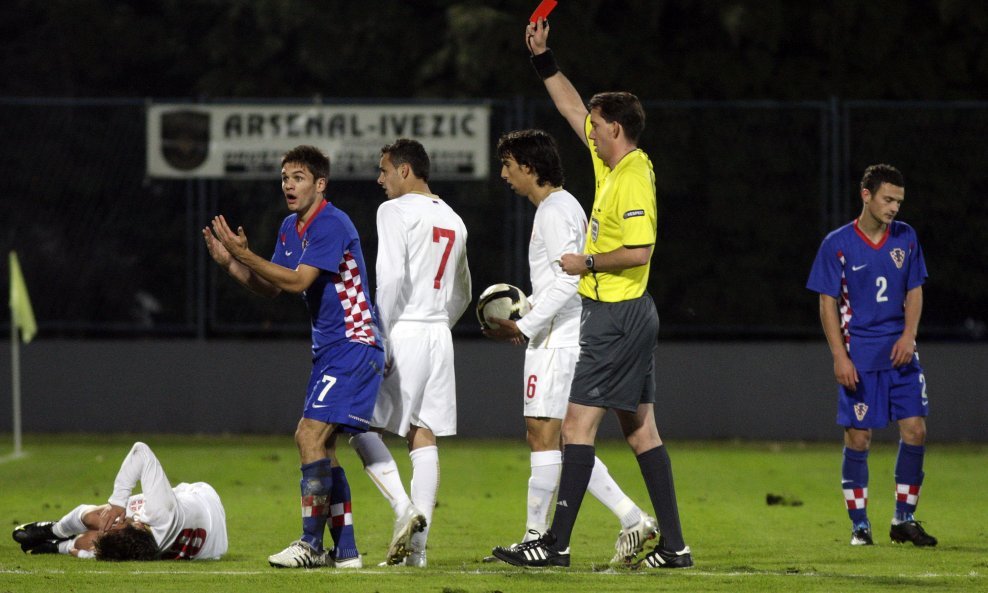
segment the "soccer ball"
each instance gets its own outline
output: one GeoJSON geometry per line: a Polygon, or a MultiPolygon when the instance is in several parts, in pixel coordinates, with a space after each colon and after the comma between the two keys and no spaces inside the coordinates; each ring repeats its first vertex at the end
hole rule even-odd
{"type": "Polygon", "coordinates": [[[490,286],[482,292],[478,300],[476,311],[478,319],[484,329],[494,329],[500,326],[489,320],[493,318],[517,320],[530,311],[531,306],[527,298],[522,290],[510,284],[502,283],[490,286]]]}

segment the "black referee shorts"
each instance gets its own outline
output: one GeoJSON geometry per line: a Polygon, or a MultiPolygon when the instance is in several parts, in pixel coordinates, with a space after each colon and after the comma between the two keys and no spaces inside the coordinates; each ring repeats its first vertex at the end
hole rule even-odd
{"type": "Polygon", "coordinates": [[[641,403],[655,403],[654,355],[657,345],[659,322],[654,302],[647,292],[637,299],[612,303],[583,298],[580,335],[580,352],[570,393],[570,402],[590,406],[634,412],[641,403]]]}

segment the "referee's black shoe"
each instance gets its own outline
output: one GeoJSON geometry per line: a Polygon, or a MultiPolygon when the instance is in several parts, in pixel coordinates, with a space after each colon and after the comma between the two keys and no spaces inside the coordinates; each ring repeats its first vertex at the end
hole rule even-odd
{"type": "Polygon", "coordinates": [[[664,548],[664,538],[660,538],[659,542],[652,551],[633,566],[637,569],[648,568],[689,568],[694,565],[690,548],[687,546],[678,551],[669,550],[664,548]]]}
{"type": "Polygon", "coordinates": [[[570,554],[568,546],[564,551],[556,551],[551,547],[555,542],[555,538],[549,531],[538,538],[530,541],[514,544],[508,547],[497,546],[491,551],[495,557],[511,565],[527,567],[545,567],[549,566],[570,567],[570,554]]]}
{"type": "Polygon", "coordinates": [[[911,542],[916,546],[936,546],[938,542],[936,538],[926,533],[918,521],[913,520],[891,525],[890,530],[890,537],[893,543],[900,543],[911,542]]]}

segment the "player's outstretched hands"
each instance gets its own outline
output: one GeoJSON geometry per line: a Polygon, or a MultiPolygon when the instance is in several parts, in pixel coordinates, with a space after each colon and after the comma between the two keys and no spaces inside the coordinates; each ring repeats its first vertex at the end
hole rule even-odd
{"type": "Polygon", "coordinates": [[[890,357],[893,367],[899,367],[905,365],[912,359],[915,352],[915,341],[904,335],[897,340],[893,346],[890,357]]]}
{"type": "Polygon", "coordinates": [[[214,235],[211,229],[207,226],[202,229],[203,236],[209,253],[216,263],[220,265],[223,269],[228,269],[233,258],[219,240],[214,235]]]}
{"type": "Polygon", "coordinates": [[[540,16],[536,23],[529,23],[526,28],[526,44],[530,52],[534,55],[538,55],[544,53],[547,48],[547,40],[549,32],[549,22],[540,16]]]}
{"type": "Polygon", "coordinates": [[[125,519],[125,509],[121,506],[106,504],[100,512],[98,521],[99,525],[99,532],[103,533],[119,526],[125,519]]]}
{"type": "Polygon", "coordinates": [[[212,225],[212,229],[215,236],[230,255],[235,259],[240,260],[249,253],[248,243],[244,228],[239,226],[235,234],[222,214],[213,218],[212,225]]]}
{"type": "Polygon", "coordinates": [[[525,343],[525,338],[523,333],[518,329],[516,324],[513,320],[494,318],[489,319],[497,325],[492,329],[484,327],[483,334],[487,337],[499,341],[506,341],[516,345],[521,345],[525,343]]]}

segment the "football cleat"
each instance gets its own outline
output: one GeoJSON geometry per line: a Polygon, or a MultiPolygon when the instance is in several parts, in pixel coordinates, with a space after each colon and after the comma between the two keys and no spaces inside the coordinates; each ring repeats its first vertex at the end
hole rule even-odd
{"type": "Polygon", "coordinates": [[[357,556],[339,559],[333,559],[331,566],[340,569],[358,569],[363,567],[362,556],[358,554],[357,556]]]}
{"type": "Polygon", "coordinates": [[[20,544],[23,552],[28,553],[32,549],[48,541],[60,541],[69,538],[59,538],[53,532],[54,522],[48,521],[43,522],[34,522],[21,525],[15,528],[11,535],[14,541],[20,544]]]}
{"type": "Polygon", "coordinates": [[[549,547],[556,542],[551,533],[547,532],[539,538],[505,547],[500,546],[493,548],[492,552],[495,557],[511,565],[527,567],[542,567],[549,566],[570,567],[570,552],[568,547],[562,551],[557,551],[549,547]]]}
{"type": "Polygon", "coordinates": [[[661,537],[658,543],[654,548],[653,551],[649,553],[641,560],[634,565],[634,568],[688,568],[694,565],[689,545],[678,551],[667,550],[663,547],[664,541],[661,537]]]}
{"type": "Polygon", "coordinates": [[[22,548],[25,553],[33,555],[46,554],[58,554],[59,552],[58,545],[60,541],[54,540],[46,540],[24,550],[24,546],[22,543],[22,548]]]}
{"type": "Polygon", "coordinates": [[[656,538],[658,534],[657,522],[653,517],[643,514],[641,518],[635,525],[621,530],[615,544],[615,554],[609,563],[630,565],[634,559],[643,549],[646,542],[656,538]]]}
{"type": "Polygon", "coordinates": [[[404,564],[405,566],[419,568],[424,568],[428,565],[425,551],[420,552],[412,551],[405,559],[404,564]]]}
{"type": "Polygon", "coordinates": [[[936,538],[926,533],[918,521],[913,520],[891,525],[890,530],[890,537],[893,543],[900,543],[911,542],[916,546],[936,546],[938,542],[936,538]]]}
{"type": "Polygon", "coordinates": [[[279,553],[268,557],[270,565],[277,568],[314,568],[326,566],[328,555],[326,551],[321,552],[317,552],[308,545],[300,540],[297,540],[289,545],[286,549],[279,553]]]}
{"type": "Polygon", "coordinates": [[[405,511],[394,523],[393,534],[387,553],[386,564],[391,565],[400,565],[411,552],[410,539],[414,533],[423,531],[426,526],[426,519],[423,513],[411,504],[405,511]]]}
{"type": "Polygon", "coordinates": [[[873,545],[872,532],[869,523],[861,523],[853,526],[850,545],[854,546],[873,545]]]}

